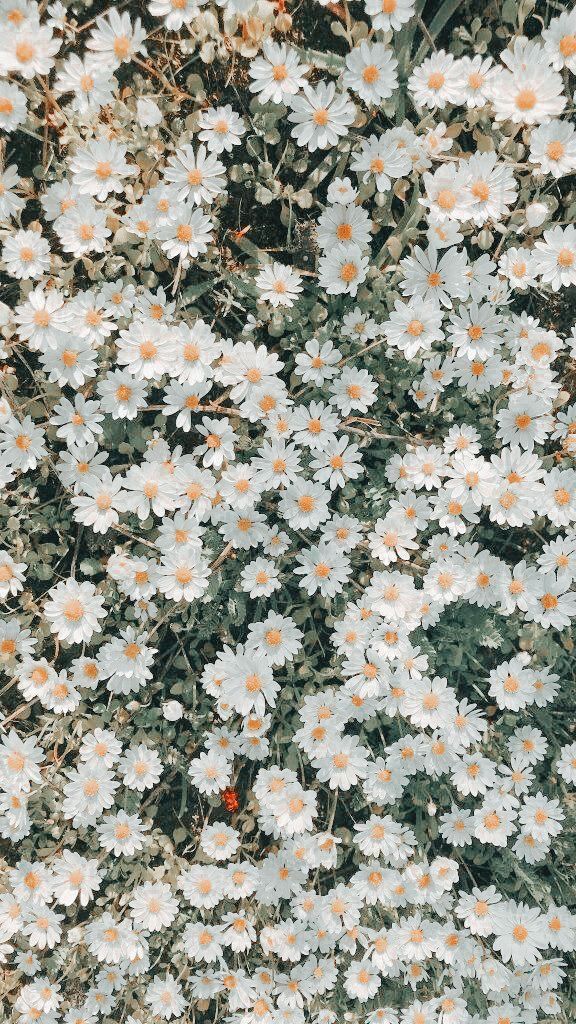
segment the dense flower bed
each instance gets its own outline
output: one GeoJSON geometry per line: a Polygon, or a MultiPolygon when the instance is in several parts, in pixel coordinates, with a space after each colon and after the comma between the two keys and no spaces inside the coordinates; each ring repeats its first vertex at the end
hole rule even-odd
{"type": "Polygon", "coordinates": [[[0,933],[5,1018],[25,1024],[73,1024],[225,1021],[231,1024],[531,1024],[574,1020],[574,844],[576,753],[572,622],[576,616],[575,181],[576,12],[559,3],[509,2],[477,10],[470,2],[275,0],[131,0],[117,5],[0,0],[0,450],[1,514],[0,933]]]}

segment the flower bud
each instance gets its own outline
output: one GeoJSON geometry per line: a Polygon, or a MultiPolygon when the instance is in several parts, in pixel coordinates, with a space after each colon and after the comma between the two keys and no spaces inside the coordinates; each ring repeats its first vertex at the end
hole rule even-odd
{"type": "Polygon", "coordinates": [[[167,721],[174,722],[182,718],[183,714],[183,706],[178,700],[171,700],[163,703],[162,706],[162,712],[163,716],[167,721]]]}
{"type": "Polygon", "coordinates": [[[527,222],[530,228],[539,227],[548,218],[548,207],[544,202],[534,201],[527,206],[525,212],[527,222]]]}

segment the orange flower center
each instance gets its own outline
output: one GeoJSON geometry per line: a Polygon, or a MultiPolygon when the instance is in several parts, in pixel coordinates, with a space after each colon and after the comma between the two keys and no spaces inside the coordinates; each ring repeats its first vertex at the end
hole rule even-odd
{"type": "Polygon", "coordinates": [[[519,92],[516,97],[516,106],[521,111],[528,111],[533,109],[537,101],[537,96],[533,89],[527,88],[519,92]]]}
{"type": "Polygon", "coordinates": [[[327,109],[323,108],[320,108],[314,111],[313,120],[316,125],[321,127],[325,126],[328,122],[329,118],[329,114],[327,109]]]}
{"type": "Polygon", "coordinates": [[[559,488],[554,492],[554,496],[556,504],[560,506],[564,506],[570,503],[571,498],[570,494],[567,490],[563,488],[559,488]]]}
{"type": "Polygon", "coordinates": [[[332,760],[335,767],[340,770],[346,768],[349,762],[349,758],[347,754],[343,753],[333,755],[332,760]]]}
{"type": "Polygon", "coordinates": [[[575,257],[574,253],[568,248],[562,248],[559,252],[557,257],[557,261],[559,266],[566,269],[571,267],[574,263],[575,257]]]}
{"type": "Polygon", "coordinates": [[[419,337],[422,333],[424,329],[423,323],[419,320],[413,318],[408,324],[406,329],[407,333],[414,337],[419,337]]]}
{"type": "Polygon", "coordinates": [[[485,181],[479,180],[472,185],[471,190],[472,194],[478,199],[483,202],[487,201],[490,194],[490,190],[488,185],[485,181]]]}
{"type": "Polygon", "coordinates": [[[380,75],[379,69],[376,65],[372,64],[365,67],[362,73],[362,77],[365,83],[369,84],[373,84],[379,79],[380,75]]]}
{"type": "Polygon", "coordinates": [[[35,47],[27,40],[23,40],[16,45],[15,54],[19,63],[25,64],[30,62],[33,58],[35,54],[35,47]]]}
{"type": "Polygon", "coordinates": [[[445,77],[443,73],[438,71],[430,74],[428,80],[428,86],[430,90],[437,91],[441,89],[445,82],[445,77]]]}
{"type": "Polygon", "coordinates": [[[106,161],[102,161],[97,164],[95,170],[96,176],[102,180],[105,180],[111,176],[112,172],[112,168],[110,163],[106,161]]]}
{"type": "Polygon", "coordinates": [[[124,34],[115,38],[113,49],[116,57],[122,60],[128,56],[131,47],[130,40],[124,34]]]}
{"type": "Polygon", "coordinates": [[[565,152],[565,147],[560,141],[556,140],[549,143],[546,148],[546,152],[549,159],[554,160],[560,160],[563,156],[565,152]]]}
{"type": "Polygon", "coordinates": [[[77,599],[70,599],[64,607],[64,612],[65,618],[69,621],[77,622],[81,619],[84,613],[84,609],[82,603],[77,599]]]}
{"type": "Polygon", "coordinates": [[[559,48],[560,52],[565,59],[573,56],[576,54],[576,35],[572,34],[568,34],[561,39],[559,43],[559,48]]]}
{"type": "Polygon", "coordinates": [[[449,211],[454,209],[456,203],[456,199],[453,192],[448,189],[443,189],[438,193],[437,200],[438,205],[441,209],[449,211]]]}
{"type": "Polygon", "coordinates": [[[515,423],[518,429],[524,430],[528,428],[532,422],[532,418],[527,414],[519,414],[515,419],[515,423]]]}
{"type": "Polygon", "coordinates": [[[340,241],[349,241],[352,237],[352,226],[348,223],[342,223],[338,225],[336,231],[336,235],[340,241]]]}
{"type": "Polygon", "coordinates": [[[500,819],[498,815],[493,811],[486,815],[484,819],[484,824],[487,830],[493,830],[497,829],[500,825],[500,819]]]}

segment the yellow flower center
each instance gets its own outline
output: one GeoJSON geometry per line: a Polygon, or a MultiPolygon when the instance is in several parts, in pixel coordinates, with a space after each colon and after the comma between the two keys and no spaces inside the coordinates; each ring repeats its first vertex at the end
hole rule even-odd
{"type": "Polygon", "coordinates": [[[430,73],[428,80],[428,86],[430,90],[437,91],[442,88],[445,82],[445,78],[444,74],[439,71],[430,73]]]}
{"type": "Polygon", "coordinates": [[[113,47],[116,57],[122,60],[126,58],[130,52],[131,44],[129,39],[126,35],[123,35],[116,37],[113,47]]]}
{"type": "Polygon", "coordinates": [[[557,257],[557,261],[559,266],[565,269],[572,267],[574,263],[575,259],[575,255],[570,249],[566,248],[562,248],[559,252],[557,257]]]}
{"type": "Polygon", "coordinates": [[[560,52],[565,59],[573,56],[576,54],[576,35],[572,34],[562,37],[559,43],[559,48],[560,52]]]}
{"type": "Polygon", "coordinates": [[[76,599],[70,599],[64,607],[64,613],[65,617],[68,621],[75,622],[79,621],[84,616],[84,609],[80,600],[76,599]]]}
{"type": "Polygon", "coordinates": [[[437,200],[438,206],[443,210],[450,211],[454,209],[456,203],[456,199],[453,192],[448,189],[443,189],[438,193],[437,200]]]}
{"type": "Polygon", "coordinates": [[[345,283],[349,283],[353,281],[357,276],[358,272],[356,265],[352,262],[346,262],[341,268],[340,273],[340,277],[345,283]]]}
{"type": "Polygon", "coordinates": [[[35,54],[35,47],[27,40],[23,40],[16,45],[15,52],[16,57],[20,64],[24,64],[29,63],[33,58],[35,54]]]}
{"type": "Polygon", "coordinates": [[[96,175],[99,179],[104,180],[108,179],[112,173],[112,169],[110,163],[106,161],[102,161],[97,164],[95,170],[96,175]]]}
{"type": "Polygon", "coordinates": [[[517,107],[520,111],[528,111],[533,109],[537,101],[537,96],[533,89],[527,88],[522,90],[517,94],[515,102],[517,107]]]}
{"type": "Polygon", "coordinates": [[[325,126],[328,122],[329,118],[328,110],[324,108],[318,108],[313,115],[313,120],[316,125],[321,127],[325,126]]]}
{"type": "Polygon", "coordinates": [[[557,161],[563,157],[565,152],[565,146],[558,140],[549,142],[546,148],[546,152],[549,159],[557,161]]]}
{"type": "Polygon", "coordinates": [[[362,78],[366,84],[373,84],[379,80],[380,74],[378,67],[373,64],[365,67],[362,73],[362,78]]]}

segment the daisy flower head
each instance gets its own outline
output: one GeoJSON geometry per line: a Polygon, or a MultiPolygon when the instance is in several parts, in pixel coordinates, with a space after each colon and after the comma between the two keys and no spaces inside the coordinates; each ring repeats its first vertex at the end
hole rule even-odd
{"type": "Polygon", "coordinates": [[[70,163],[73,183],[80,193],[94,196],[98,200],[104,200],[113,192],[120,192],[124,190],[123,179],[135,174],[135,167],[126,161],[126,147],[119,143],[105,139],[97,139],[77,151],[70,163]]]}
{"type": "Polygon", "coordinates": [[[147,54],[144,45],[146,31],[137,17],[133,24],[128,12],[121,13],[113,8],[97,18],[87,42],[87,48],[93,52],[93,59],[95,67],[102,66],[116,68],[125,62],[131,61],[136,54],[147,54]]]}
{"type": "Polygon", "coordinates": [[[412,162],[410,156],[405,147],[401,147],[399,138],[391,131],[384,131],[380,136],[372,135],[367,139],[361,141],[359,150],[355,154],[351,163],[351,169],[357,174],[359,181],[366,183],[374,179],[378,192],[385,193],[390,189],[392,181],[410,173],[412,169],[412,162]]]}
{"type": "Polygon", "coordinates": [[[273,561],[262,557],[258,557],[244,567],[241,574],[240,583],[243,590],[249,594],[251,598],[262,597],[269,597],[272,593],[280,588],[279,572],[273,561]]]}
{"type": "Polygon", "coordinates": [[[19,230],[5,239],[2,251],[2,258],[7,273],[13,278],[27,280],[40,278],[49,271],[50,263],[50,246],[48,242],[37,230],[19,230]]]}
{"type": "Polygon", "coordinates": [[[172,893],[171,887],[163,882],[145,882],[134,889],[130,900],[131,916],[136,925],[149,931],[158,931],[167,928],[173,921],[178,910],[178,902],[172,893]]]}
{"type": "Polygon", "coordinates": [[[466,299],[469,294],[469,285],[467,275],[468,258],[465,250],[451,247],[442,256],[434,246],[424,251],[415,245],[414,255],[403,258],[400,264],[406,278],[401,283],[401,288],[404,294],[409,296],[418,295],[439,305],[452,308],[453,299],[466,299]]]}
{"type": "Polygon", "coordinates": [[[318,591],[323,597],[332,597],[341,592],[351,570],[350,562],[345,555],[339,553],[327,545],[315,545],[297,555],[298,566],[294,569],[295,574],[301,577],[300,585],[310,596],[318,591]]]}
{"type": "Polygon", "coordinates": [[[197,0],[166,0],[150,0],[149,7],[150,12],[154,17],[163,18],[166,28],[171,31],[178,32],[185,25],[189,24],[197,16],[199,5],[197,0]]]}
{"type": "Polygon", "coordinates": [[[156,236],[160,242],[162,250],[171,259],[179,259],[184,267],[188,267],[191,261],[208,251],[208,247],[213,239],[213,220],[194,204],[193,200],[187,199],[175,204],[163,223],[157,229],[156,236]]]}
{"type": "Polygon", "coordinates": [[[19,128],[25,121],[27,114],[27,105],[25,96],[18,86],[7,81],[2,81],[0,84],[0,129],[8,132],[12,132],[19,128]]]}
{"type": "Polygon", "coordinates": [[[277,43],[268,38],[263,45],[262,54],[250,63],[250,91],[256,94],[260,103],[272,102],[277,104],[286,103],[302,89],[306,82],[307,66],[301,63],[295,49],[283,43],[277,43]]]}
{"type": "Polygon", "coordinates": [[[556,119],[535,127],[531,132],[529,160],[535,166],[537,175],[551,174],[555,179],[574,172],[576,166],[576,129],[573,124],[565,120],[556,119]]]}
{"type": "Polygon", "coordinates": [[[545,939],[541,925],[541,913],[539,908],[509,901],[499,905],[494,922],[495,939],[493,944],[495,949],[501,956],[505,964],[511,961],[514,966],[532,965],[540,959],[541,954],[540,950],[545,946],[545,939]]]}
{"type": "Polygon", "coordinates": [[[488,221],[497,220],[509,214],[509,207],[515,203],[517,187],[512,170],[507,164],[498,160],[496,153],[479,153],[473,155],[467,162],[465,168],[466,180],[466,189],[471,205],[470,215],[475,224],[482,226],[488,221]]]}
{"type": "Polygon", "coordinates": [[[408,89],[417,108],[441,109],[450,103],[455,104],[459,102],[460,86],[460,73],[453,55],[441,50],[425,60],[415,69],[408,81],[408,89]]]}
{"type": "MultiPolygon", "coordinates": [[[[98,824],[96,829],[100,846],[109,853],[116,857],[132,857],[146,846],[147,840],[145,833],[149,827],[142,822],[137,814],[129,814],[125,811],[121,810],[116,813],[106,814],[98,824]]],[[[94,787],[94,773],[87,775],[88,781],[83,788],[85,792],[87,785],[92,791],[94,787]]],[[[105,806],[111,806],[107,798],[105,806]]]]}
{"type": "Polygon", "coordinates": [[[533,255],[535,270],[545,284],[549,284],[553,291],[558,291],[563,287],[576,283],[576,228],[570,225],[565,228],[556,226],[544,232],[544,238],[536,241],[533,255]]]}
{"type": "Polygon", "coordinates": [[[180,1017],[187,1003],[182,993],[181,986],[173,976],[167,972],[164,976],[159,975],[151,981],[146,990],[145,997],[146,1003],[153,1015],[158,1015],[161,1019],[168,1020],[174,1017],[180,1017]]]}
{"type": "Polygon", "coordinates": [[[201,113],[199,120],[200,131],[199,136],[200,141],[205,144],[210,152],[217,154],[224,152],[231,152],[235,146],[239,145],[246,130],[244,119],[234,111],[231,104],[220,107],[207,109],[201,113]]]}
{"type": "Polygon", "coordinates": [[[186,144],[170,157],[165,172],[165,180],[173,185],[178,199],[183,200],[189,200],[195,205],[205,204],[210,205],[223,190],[225,169],[220,160],[202,144],[196,152],[190,144],[186,144]]]}
{"type": "Polygon", "coordinates": [[[566,67],[572,74],[576,73],[576,18],[574,10],[561,12],[558,16],[551,19],[548,27],[543,30],[542,35],[544,50],[554,69],[559,71],[566,67]]]}
{"type": "Polygon", "coordinates": [[[461,59],[460,67],[463,83],[461,102],[465,103],[468,108],[483,108],[491,99],[493,90],[497,87],[499,69],[495,66],[491,57],[486,57],[480,54],[476,54],[472,57],[464,55],[461,59]]]}
{"type": "Polygon", "coordinates": [[[315,337],[305,342],[304,351],[296,354],[295,361],[295,373],[302,378],[303,383],[313,382],[316,386],[321,386],[328,380],[337,375],[339,371],[337,365],[341,357],[341,353],[334,345],[332,341],[328,339],[321,344],[315,337]]]}
{"type": "Polygon", "coordinates": [[[363,255],[360,247],[354,243],[339,243],[320,259],[318,270],[320,286],[325,289],[328,295],[337,295],[346,293],[354,297],[357,293],[358,289],[366,278],[366,273],[369,263],[368,256],[363,255]]]}
{"type": "Polygon", "coordinates": [[[262,266],[255,279],[255,285],[259,290],[262,301],[270,303],[273,308],[293,306],[302,291],[302,277],[294,268],[275,262],[262,266]]]}
{"type": "Polygon", "coordinates": [[[26,301],[17,306],[15,310],[15,318],[19,337],[28,342],[31,348],[43,351],[47,348],[56,348],[60,342],[65,341],[64,335],[69,333],[71,320],[69,307],[63,295],[56,291],[49,291],[39,286],[28,293],[26,301]]]}
{"type": "Polygon", "coordinates": [[[424,173],[423,178],[426,189],[426,197],[420,202],[428,206],[428,216],[435,225],[449,220],[466,221],[471,215],[471,198],[467,190],[468,176],[464,170],[456,165],[442,165],[433,173],[424,173]]]}
{"type": "Polygon", "coordinates": [[[41,25],[36,18],[28,19],[24,18],[12,30],[4,31],[0,45],[0,60],[5,71],[15,73],[27,81],[38,75],[47,75],[55,64],[54,58],[61,48],[61,40],[54,36],[50,27],[46,25],[41,25]]]}
{"type": "Polygon", "coordinates": [[[537,273],[536,264],[531,250],[526,247],[520,247],[510,246],[499,259],[499,271],[508,281],[512,287],[522,291],[535,286],[537,279],[537,273]]]}
{"type": "Polygon", "coordinates": [[[397,62],[393,55],[383,44],[362,42],[359,46],[352,49],[346,58],[346,70],[343,76],[343,84],[345,88],[354,92],[369,106],[380,105],[391,97],[398,85],[397,70],[397,62]]]}
{"type": "Polygon", "coordinates": [[[357,191],[353,186],[349,177],[343,178],[334,178],[328,187],[327,194],[327,199],[328,203],[337,203],[346,204],[354,202],[357,197],[357,191]]]}
{"type": "Polygon", "coordinates": [[[299,146],[306,146],[311,154],[318,149],[325,149],[333,147],[341,136],[344,136],[355,118],[355,108],[346,93],[337,93],[334,82],[320,82],[316,87],[304,85],[302,93],[291,97],[288,119],[294,126],[291,134],[299,146]]]}
{"type": "Polygon", "coordinates": [[[237,852],[240,847],[240,837],[236,829],[222,822],[217,822],[204,828],[200,840],[201,849],[211,860],[230,860],[237,852]]]}
{"type": "Polygon", "coordinates": [[[533,125],[547,122],[560,115],[566,104],[561,75],[550,66],[547,53],[538,42],[530,42],[521,37],[515,40],[514,48],[503,52],[501,58],[507,69],[500,72],[497,89],[493,91],[492,102],[496,118],[500,121],[510,120],[514,124],[533,125]]]}
{"type": "Polygon", "coordinates": [[[62,214],[56,217],[54,228],[60,240],[63,249],[78,259],[92,252],[103,252],[106,246],[106,239],[110,237],[111,231],[107,224],[106,210],[97,207],[93,201],[85,201],[81,203],[74,198],[73,206],[65,199],[66,208],[62,214]]]}
{"type": "Polygon", "coordinates": [[[335,203],[326,209],[319,219],[317,236],[319,245],[326,251],[340,242],[357,244],[362,250],[366,248],[370,238],[370,219],[366,211],[362,208],[353,204],[349,205],[335,203]]]}
{"type": "Polygon", "coordinates": [[[397,31],[413,17],[415,9],[414,0],[365,0],[365,8],[372,21],[373,29],[386,32],[391,29],[397,31]]]}
{"type": "Polygon", "coordinates": [[[60,639],[72,643],[88,642],[94,633],[102,631],[100,622],[106,615],[103,599],[97,594],[95,585],[88,581],[78,582],[72,578],[59,583],[50,590],[44,608],[44,613],[50,623],[50,628],[60,639]]]}

